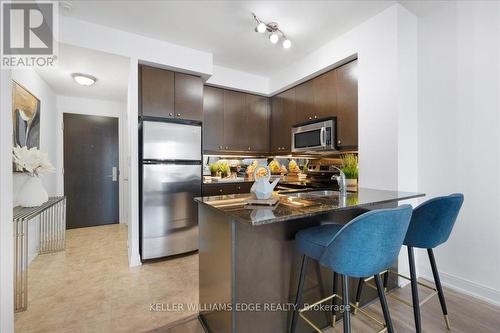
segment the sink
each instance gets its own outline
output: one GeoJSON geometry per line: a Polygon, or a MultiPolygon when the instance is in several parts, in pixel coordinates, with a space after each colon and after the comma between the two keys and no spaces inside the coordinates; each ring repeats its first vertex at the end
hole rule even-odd
{"type": "Polygon", "coordinates": [[[338,191],[328,190],[323,190],[319,191],[312,191],[307,193],[313,194],[316,196],[325,197],[334,196],[338,196],[339,194],[339,192],[338,191]]]}

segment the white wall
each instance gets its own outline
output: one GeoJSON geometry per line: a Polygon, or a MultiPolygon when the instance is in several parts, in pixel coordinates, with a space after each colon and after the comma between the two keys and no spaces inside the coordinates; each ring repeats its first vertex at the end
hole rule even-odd
{"type": "Polygon", "coordinates": [[[2,68],[0,72],[0,176],[0,332],[5,333],[14,332],[13,275],[13,236],[12,209],[13,205],[12,190],[12,127],[12,98],[11,71],[2,68]]]}
{"type": "Polygon", "coordinates": [[[270,88],[270,80],[269,78],[233,69],[226,67],[213,65],[213,74],[207,81],[208,84],[219,87],[229,87],[234,90],[269,96],[270,88]]]}
{"type": "Polygon", "coordinates": [[[68,17],[60,16],[59,28],[60,34],[60,41],[64,43],[124,56],[139,59],[143,62],[148,62],[158,64],[166,68],[183,72],[200,75],[206,79],[213,73],[213,57],[211,53],[205,52],[150,38],[139,35],[68,17]]]}
{"type": "MultiPolygon", "coordinates": [[[[58,152],[58,159],[62,166],[64,161],[63,150],[63,132],[62,128],[63,118],[63,113],[72,113],[88,115],[108,116],[118,118],[119,122],[119,168],[120,172],[119,183],[120,190],[119,194],[120,210],[120,223],[127,223],[128,219],[128,200],[127,196],[128,190],[128,167],[126,162],[128,154],[127,130],[127,108],[126,101],[117,101],[65,96],[57,96],[58,124],[57,129],[57,133],[58,146],[62,148],[58,152]]],[[[64,188],[64,179],[62,171],[58,176],[59,191],[63,194],[64,188]]]]}
{"type": "MultiPolygon", "coordinates": [[[[418,60],[419,70],[419,129],[418,133],[419,147],[419,189],[431,196],[444,195],[455,191],[465,193],[465,202],[449,241],[435,250],[437,263],[444,284],[500,305],[500,268],[498,256],[500,252],[500,212],[498,208],[500,201],[500,2],[463,1],[459,2],[448,2],[432,11],[424,14],[419,18],[418,40],[419,44],[418,60]]],[[[424,276],[432,278],[427,257],[421,252],[418,271],[424,276]]]]}
{"type": "MultiPolygon", "coordinates": [[[[48,154],[50,160],[56,169],[56,173],[45,174],[41,176],[42,182],[49,195],[52,196],[64,193],[58,190],[60,183],[58,176],[63,168],[58,157],[58,151],[62,146],[58,145],[57,139],[58,125],[58,118],[56,100],[56,95],[50,86],[32,69],[16,69],[12,70],[12,79],[19,83],[40,100],[40,150],[48,154]]],[[[38,255],[39,225],[40,219],[36,218],[28,222],[28,231],[30,235],[28,245],[28,264],[38,255]]],[[[14,188],[15,193],[18,189],[14,188]]],[[[14,202],[13,206],[17,204],[14,202]]]]}
{"type": "Polygon", "coordinates": [[[59,148],[57,144],[57,114],[56,95],[49,85],[32,69],[12,69],[12,79],[22,85],[36,97],[40,100],[40,150],[48,154],[51,161],[56,168],[56,173],[46,174],[42,176],[42,181],[49,195],[61,194],[62,192],[58,191],[58,183],[57,175],[63,167],[58,163],[57,152],[59,148]]]}

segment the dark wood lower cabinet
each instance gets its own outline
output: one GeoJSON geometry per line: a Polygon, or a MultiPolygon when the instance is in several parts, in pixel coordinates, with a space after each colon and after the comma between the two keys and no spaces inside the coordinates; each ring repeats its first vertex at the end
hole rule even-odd
{"type": "Polygon", "coordinates": [[[240,182],[238,183],[223,183],[225,184],[213,183],[203,184],[202,189],[202,195],[205,196],[226,195],[231,194],[249,193],[250,189],[254,182],[240,182]]]}

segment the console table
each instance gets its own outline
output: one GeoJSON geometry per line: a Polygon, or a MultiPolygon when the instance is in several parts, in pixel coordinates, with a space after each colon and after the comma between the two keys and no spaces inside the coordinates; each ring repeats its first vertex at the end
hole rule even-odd
{"type": "Polygon", "coordinates": [[[27,309],[28,259],[28,222],[36,217],[40,216],[39,230],[40,230],[39,254],[50,253],[65,250],[66,212],[66,199],[63,195],[56,197],[50,197],[49,200],[40,206],[27,208],[23,207],[15,207],[13,212],[14,232],[14,306],[15,312],[25,311],[27,309]]]}

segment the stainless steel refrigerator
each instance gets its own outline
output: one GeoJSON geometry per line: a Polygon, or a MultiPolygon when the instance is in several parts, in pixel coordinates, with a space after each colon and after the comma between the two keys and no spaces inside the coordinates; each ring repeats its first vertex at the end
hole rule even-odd
{"type": "Polygon", "coordinates": [[[144,260],[169,256],[193,251],[198,249],[198,235],[197,206],[192,198],[201,195],[202,160],[201,153],[201,126],[166,122],[142,121],[142,181],[141,188],[142,192],[141,223],[141,258],[144,260]]]}

